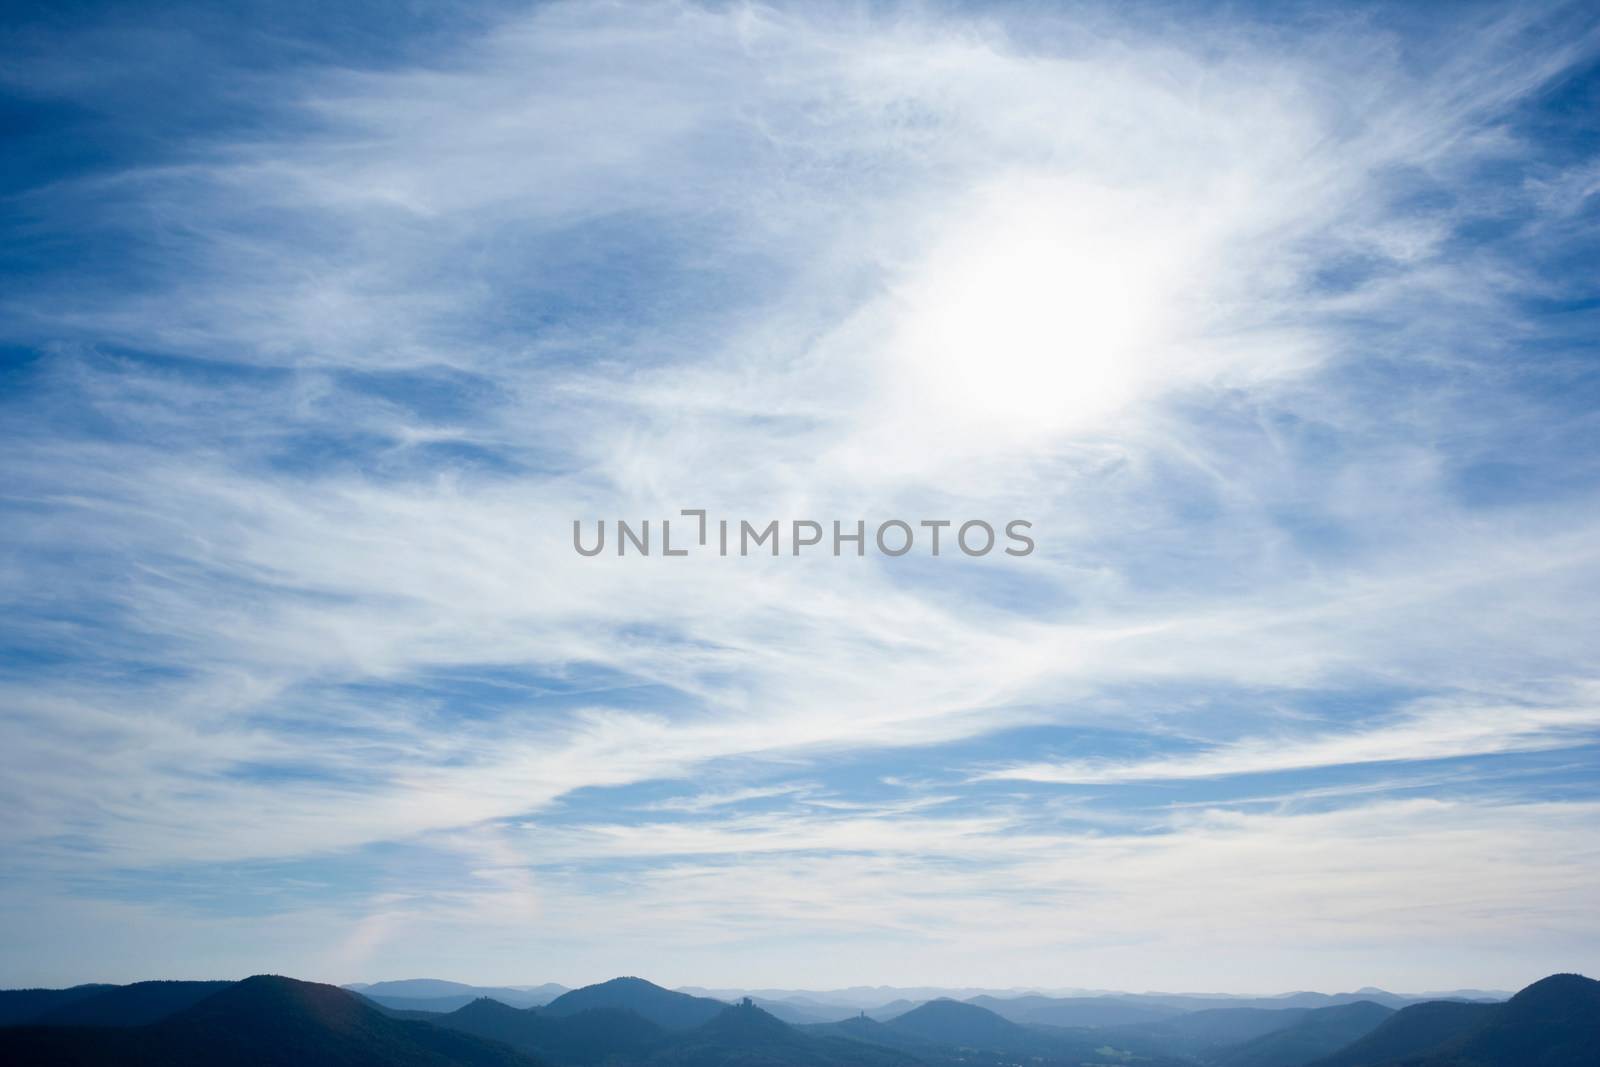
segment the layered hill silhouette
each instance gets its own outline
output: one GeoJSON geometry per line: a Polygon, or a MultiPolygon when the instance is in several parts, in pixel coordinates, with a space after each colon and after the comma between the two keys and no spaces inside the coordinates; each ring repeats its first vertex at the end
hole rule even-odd
{"type": "Polygon", "coordinates": [[[927,1046],[928,1042],[911,1034],[896,1029],[886,1023],[870,1017],[864,1013],[839,1022],[813,1025],[809,1029],[816,1033],[892,1048],[915,1049],[927,1046]]]}
{"type": "Polygon", "coordinates": [[[1574,973],[1551,976],[1522,990],[1477,1026],[1417,1061],[1420,1067],[1566,1067],[1570,1064],[1600,1064],[1600,983],[1574,973]]]}
{"type": "MultiPolygon", "coordinates": [[[[150,982],[53,990],[0,991],[0,1063],[47,1067],[732,1067],[1378,1067],[1595,1067],[1600,1064],[1600,983],[1567,973],[1536,982],[1503,1003],[1429,1002],[1400,1007],[1360,1000],[1264,1008],[1260,997],[1233,1007],[1187,1011],[1174,1005],[1156,1018],[1077,1027],[1015,1021],[979,1003],[936,998],[881,1020],[862,1012],[842,1021],[792,1026],[747,998],[735,1004],[673,991],[631,976],[567,992],[544,1006],[516,1007],[482,996],[448,1013],[398,1009],[351,990],[263,975],[237,982],[150,982]]],[[[1020,997],[1008,1010],[1024,1017],[1052,998],[1020,997]]]]}
{"type": "Polygon", "coordinates": [[[900,1051],[831,1036],[805,1032],[788,1025],[747,1000],[725,1009],[705,1024],[676,1037],[648,1062],[666,1067],[846,1067],[913,1067],[918,1061],[900,1051]]]}
{"type": "Polygon", "coordinates": [[[225,981],[149,981],[105,989],[93,995],[55,1006],[35,1016],[32,1021],[38,1024],[56,1026],[97,1026],[106,1027],[139,1026],[162,1020],[234,985],[225,981]]]}
{"type": "MultiPolygon", "coordinates": [[[[617,996],[651,1005],[659,1012],[666,1006],[698,1011],[639,988],[640,979],[630,979],[626,984],[606,983],[586,1000],[602,1004],[563,1015],[540,1009],[516,1009],[485,999],[430,1020],[434,1025],[494,1040],[551,1063],[584,1067],[605,1063],[662,1065],[791,1064],[800,1067],[910,1067],[917,1061],[892,1050],[795,1029],[748,1001],[732,1006],[713,1001],[717,1013],[698,1026],[667,1028],[614,1003],[617,996]]],[[[671,992],[652,986],[659,994],[671,992]]]]}
{"type": "Polygon", "coordinates": [[[0,1030],[0,1061],[40,1067],[217,1067],[289,1067],[540,1067],[540,1062],[500,1044],[424,1023],[392,1019],[346,990],[274,976],[258,976],[235,983],[156,1023],[126,1027],[30,1025],[0,1030]]]}
{"type": "Polygon", "coordinates": [[[1228,1049],[1212,1060],[1218,1067],[1299,1067],[1347,1046],[1369,1034],[1395,1012],[1391,1008],[1368,1001],[1358,1001],[1354,1003],[1308,1010],[1289,1026],[1274,1030],[1228,1049]]]}
{"type": "Polygon", "coordinates": [[[752,995],[751,1001],[757,1006],[790,1025],[805,1025],[838,1021],[852,1016],[857,1013],[845,1007],[800,1002],[790,999],[770,999],[752,995]]]}
{"type": "Polygon", "coordinates": [[[671,1032],[632,1011],[616,1007],[595,1007],[564,1016],[553,1016],[534,1009],[517,1009],[485,997],[450,1013],[430,1019],[435,1025],[498,1041],[548,1062],[586,1067],[619,1058],[636,1061],[648,1058],[665,1044],[671,1032]]]}
{"type": "Polygon", "coordinates": [[[1109,996],[1062,998],[1033,995],[1011,998],[981,995],[964,1002],[986,1009],[1013,1022],[1079,1028],[1097,1028],[1154,1023],[1179,1015],[1184,1009],[1161,1003],[1144,1003],[1124,997],[1109,996]]]}
{"type": "Polygon", "coordinates": [[[1019,1025],[977,1005],[948,999],[936,999],[882,1022],[863,1015],[842,1022],[808,1029],[904,1051],[929,1064],[1011,1064],[1024,1059],[1039,1065],[1072,1065],[1137,1061],[1152,1067],[1179,1062],[1155,1047],[1126,1036],[1114,1039],[1099,1030],[1019,1025]]]}
{"type": "Polygon", "coordinates": [[[1179,1015],[1150,1024],[1108,1028],[1107,1039],[1134,1042],[1143,1048],[1156,1050],[1170,1056],[1206,1060],[1211,1058],[1220,1050],[1250,1042],[1299,1022],[1314,1008],[1285,1008],[1230,1007],[1207,1009],[1179,1015]]]}
{"type": "Polygon", "coordinates": [[[936,999],[896,1017],[889,1022],[889,1028],[930,1043],[994,1049],[1018,1049],[1027,1047],[1039,1041],[1041,1035],[977,1005],[949,999],[936,999]]]}
{"type": "Polygon", "coordinates": [[[481,998],[490,998],[507,1005],[520,1008],[544,1005],[569,990],[564,986],[551,984],[529,987],[476,986],[463,983],[433,979],[409,979],[369,984],[352,984],[344,987],[386,1007],[403,1010],[450,1012],[481,998]]]}
{"type": "Polygon", "coordinates": [[[0,1026],[32,1021],[45,1012],[120,987],[103,984],[86,984],[63,989],[43,989],[37,988],[0,991],[0,1026]]]}
{"type": "Polygon", "coordinates": [[[1315,1067],[1374,1067],[1399,1062],[1431,1052],[1483,1025],[1499,1009],[1500,1005],[1453,1001],[1436,1001],[1408,1006],[1396,1012],[1364,1037],[1333,1053],[1315,1061],[1315,1067]]]}
{"type": "Polygon", "coordinates": [[[542,1009],[544,1014],[560,1017],[599,1007],[626,1009],[657,1025],[670,1030],[688,1029],[702,1025],[719,1015],[728,1005],[721,1001],[668,990],[640,978],[628,976],[570,991],[552,1001],[542,1009]]]}
{"type": "Polygon", "coordinates": [[[1315,1062],[1314,1067],[1565,1067],[1600,1063],[1600,983],[1577,974],[1561,974],[1536,982],[1500,1005],[1432,1003],[1403,1009],[1361,1040],[1315,1062]]]}

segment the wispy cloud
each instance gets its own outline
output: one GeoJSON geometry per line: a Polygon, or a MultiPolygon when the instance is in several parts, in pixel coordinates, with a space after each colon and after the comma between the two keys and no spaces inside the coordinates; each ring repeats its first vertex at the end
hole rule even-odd
{"type": "MultiPolygon", "coordinates": [[[[151,884],[220,885],[243,865],[311,865],[325,889],[261,899],[255,914],[339,973],[429,970],[410,950],[462,951],[463,977],[540,980],[494,939],[519,923],[548,939],[547,967],[649,969],[582,943],[628,914],[630,947],[704,967],[682,980],[749,982],[735,948],[806,928],[895,930],[895,959],[933,974],[974,944],[1100,944],[1085,958],[1139,985],[1144,938],[1214,929],[1162,887],[1228,862],[1193,906],[1249,898],[1283,945],[1357,929],[1374,946],[1398,926],[1371,902],[1385,889],[1433,907],[1450,936],[1519,899],[1511,880],[1423,881],[1383,820],[1431,840],[1413,853],[1463,873],[1519,840],[1528,869],[1548,873],[1547,929],[1592,937],[1565,894],[1597,861],[1569,835],[1533,833],[1553,811],[1586,820],[1594,782],[1541,765],[1526,773],[1572,806],[1421,775],[1403,803],[1358,790],[1322,793],[1324,810],[1244,815],[1205,784],[1238,775],[1293,772],[1309,797],[1329,771],[1404,777],[1408,761],[1593,756],[1593,633],[1600,629],[1600,519],[1582,274],[1595,166],[1556,99],[1595,56],[1596,28],[1578,5],[1510,13],[1475,8],[1424,30],[1389,9],[1312,20],[1207,10],[1152,19],[1094,4],[1063,12],[555,4],[476,13],[348,54],[337,44],[244,57],[180,12],[133,37],[116,24],[11,39],[8,90],[151,133],[126,145],[90,125],[93,165],[42,162],[12,193],[4,337],[20,354],[4,378],[0,790],[17,886],[58,901],[0,913],[6,931],[132,924],[186,959],[260,970],[244,936],[222,956],[175,932],[184,905],[151,884]],[[1029,517],[1041,549],[1026,560],[580,559],[567,542],[573,518],[661,517],[688,506],[749,518],[1029,517]],[[1293,927],[1315,881],[1325,923],[1293,927]],[[175,92],[167,67],[228,93],[175,92]],[[1100,787],[1070,815],[1052,806],[1079,784],[1100,787]],[[977,920],[1005,900],[1017,925],[977,920]]],[[[1466,962],[1441,934],[1418,958],[1417,985],[1513,984],[1492,954],[1466,962]]],[[[1238,977],[1251,987],[1316,979],[1263,944],[1238,977]]],[[[1374,982],[1375,948],[1329,966],[1343,984],[1374,982]]],[[[894,977],[845,954],[820,982],[894,977]]],[[[1019,956],[1013,980],[1077,981],[1019,956]]]]}
{"type": "Polygon", "coordinates": [[[1136,761],[1072,761],[1029,763],[986,772],[982,777],[1058,783],[1099,783],[1202,778],[1326,768],[1356,764],[1440,760],[1459,757],[1574,747],[1600,740],[1600,707],[1463,706],[1453,702],[1434,702],[1367,729],[1280,736],[1256,736],[1197,752],[1136,761]]]}

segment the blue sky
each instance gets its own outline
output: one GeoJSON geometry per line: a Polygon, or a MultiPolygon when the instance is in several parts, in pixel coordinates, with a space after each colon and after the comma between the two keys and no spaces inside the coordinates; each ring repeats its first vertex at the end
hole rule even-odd
{"type": "Polygon", "coordinates": [[[796,5],[73,5],[13,14],[1,32],[0,251],[0,767],[0,984],[285,973],[338,982],[406,977],[575,984],[633,972],[670,984],[814,987],[869,983],[1214,990],[1507,987],[1600,962],[1600,356],[1596,356],[1600,139],[1600,22],[1582,6],[796,5]],[[1040,548],[1027,557],[581,559],[570,547],[573,518],[657,518],[698,506],[731,518],[1029,518],[1040,548]]]}

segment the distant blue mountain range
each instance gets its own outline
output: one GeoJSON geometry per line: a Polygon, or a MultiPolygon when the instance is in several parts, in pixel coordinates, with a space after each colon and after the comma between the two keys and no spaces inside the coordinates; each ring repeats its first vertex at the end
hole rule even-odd
{"type": "Polygon", "coordinates": [[[731,1003],[626,977],[563,992],[540,1005],[520,1006],[472,992],[488,988],[526,999],[544,998],[562,987],[477,987],[425,979],[346,989],[263,975],[237,982],[144,982],[131,985],[0,991],[0,1062],[43,1067],[444,1067],[1002,1067],[1022,1063],[1043,1067],[1591,1067],[1600,1062],[1600,982],[1567,973],[1539,981],[1503,1002],[1461,999],[1412,1002],[1377,990],[1221,1001],[1217,998],[1146,996],[932,998],[880,1021],[863,1010],[833,1022],[790,1024],[748,997],[731,1003]],[[1081,1020],[1073,1026],[1011,1018],[1000,1010],[1027,1018],[1069,1011],[1081,1020]],[[462,998],[468,1003],[443,1011],[386,1004],[462,998]]]}

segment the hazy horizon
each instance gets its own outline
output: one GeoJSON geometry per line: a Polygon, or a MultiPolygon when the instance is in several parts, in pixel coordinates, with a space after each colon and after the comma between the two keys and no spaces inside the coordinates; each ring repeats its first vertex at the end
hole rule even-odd
{"type": "MultiPolygon", "coordinates": [[[[939,998],[964,999],[984,995],[1020,996],[1035,995],[1057,998],[1112,996],[1187,996],[1225,999],[1291,996],[1298,993],[1349,994],[1369,990],[1404,996],[1447,995],[1474,992],[1508,996],[1538,978],[1506,987],[1461,986],[1436,989],[1403,989],[1372,982],[1350,988],[1326,989],[1295,988],[1243,990],[1214,990],[1168,988],[1118,989],[1078,986],[990,986],[921,984],[859,983],[827,987],[792,987],[761,985],[708,985],[692,982],[672,983],[633,973],[620,973],[581,982],[567,982],[554,979],[531,981],[512,979],[490,981],[417,974],[399,977],[340,979],[307,975],[286,975],[303,980],[321,982],[346,988],[362,988],[391,983],[438,981],[467,987],[533,990],[556,985],[569,991],[624,977],[636,977],[667,989],[722,999],[746,996],[766,997],[779,995],[837,997],[846,1005],[880,1006],[912,993],[922,1000],[939,998]],[[883,1002],[870,998],[879,992],[889,998],[883,1002]]],[[[264,971],[247,974],[160,974],[106,984],[127,984],[134,981],[238,981],[264,971]]],[[[65,985],[95,984],[98,979],[86,979],[65,985]]]]}

